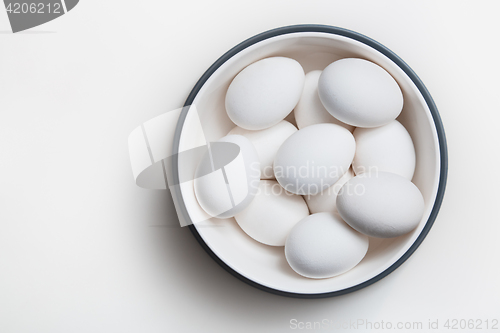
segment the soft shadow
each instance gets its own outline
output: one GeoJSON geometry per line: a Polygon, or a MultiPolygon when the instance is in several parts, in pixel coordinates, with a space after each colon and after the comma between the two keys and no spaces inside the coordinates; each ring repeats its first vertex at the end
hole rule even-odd
{"type": "MultiPolygon", "coordinates": [[[[249,314],[259,319],[261,325],[266,327],[278,325],[286,329],[288,321],[294,316],[300,315],[306,318],[313,315],[328,318],[333,317],[351,304],[363,304],[369,288],[373,294],[373,286],[364,289],[353,293],[332,298],[316,299],[299,299],[275,295],[250,286],[228,273],[211,258],[198,243],[188,228],[152,228],[155,232],[155,245],[151,248],[155,263],[159,269],[156,274],[165,275],[159,279],[166,281],[164,286],[158,291],[166,299],[171,298],[171,281],[172,271],[176,275],[175,280],[178,288],[187,292],[186,297],[192,298],[189,302],[193,314],[210,308],[221,316],[217,318],[218,325],[228,319],[244,322],[248,321],[249,314]]],[[[276,263],[278,269],[293,273],[284,259],[276,263]]],[[[166,212],[158,202],[151,205],[150,209],[160,212],[166,212]]],[[[284,250],[280,248],[276,252],[284,250]]],[[[376,294],[381,294],[376,290],[376,294]]]]}

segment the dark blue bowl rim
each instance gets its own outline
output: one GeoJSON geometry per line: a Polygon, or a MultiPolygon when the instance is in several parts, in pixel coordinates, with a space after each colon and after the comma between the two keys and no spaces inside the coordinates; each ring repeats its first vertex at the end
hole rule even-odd
{"type": "MultiPolygon", "coordinates": [[[[244,282],[258,289],[277,295],[298,298],[322,298],[338,296],[359,290],[372,284],[387,276],[401,265],[412,255],[422,242],[430,230],[436,218],[444,196],[447,179],[448,163],[447,145],[444,128],[437,108],[430,94],[424,84],[411,68],[398,56],[385,46],[368,37],[353,31],[343,28],[325,25],[307,24],[281,27],[258,34],[242,42],[231,49],[214,62],[200,78],[193,88],[185,102],[184,107],[180,115],[174,136],[173,149],[174,157],[178,150],[181,131],[190,106],[201,88],[212,74],[225,62],[239,52],[250,46],[263,40],[285,34],[305,32],[318,32],[339,35],[353,39],[372,47],[386,56],[401,68],[415,84],[424,98],[429,108],[433,118],[437,133],[440,151],[440,174],[437,195],[430,215],[421,233],[409,249],[391,266],[376,276],[362,283],[346,289],[324,293],[299,293],[287,292],[267,287],[249,279],[235,271],[219,258],[203,240],[194,225],[188,226],[195,238],[206,252],[221,266],[232,275],[244,282]]],[[[181,212],[189,221],[189,216],[185,207],[183,199],[180,193],[175,193],[181,212]]],[[[174,183],[178,183],[178,176],[177,159],[173,157],[172,164],[174,183]]]]}

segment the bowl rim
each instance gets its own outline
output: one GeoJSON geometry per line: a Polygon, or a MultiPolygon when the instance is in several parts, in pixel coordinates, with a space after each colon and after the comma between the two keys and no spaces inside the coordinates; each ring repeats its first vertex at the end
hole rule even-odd
{"type": "MultiPolygon", "coordinates": [[[[185,102],[174,133],[172,167],[174,183],[179,181],[177,153],[178,153],[182,129],[190,106],[203,85],[219,67],[236,54],[252,45],[270,38],[286,34],[306,32],[316,32],[333,34],[350,38],[371,47],[385,55],[406,73],[422,95],[430,111],[437,132],[440,154],[440,171],[438,189],[432,210],[424,227],[417,238],[407,251],[395,262],[385,270],[370,279],[359,284],[345,289],[323,293],[298,293],[283,291],[268,287],[254,281],[238,273],[216,255],[202,238],[193,224],[188,226],[194,237],[209,256],[228,272],[240,280],[258,289],[277,295],[298,298],[323,298],[343,295],[366,287],[384,278],[400,266],[415,252],[427,235],[435,221],[443,200],[447,180],[448,164],[447,146],[444,128],[437,108],[428,90],[414,71],[398,56],[392,51],[378,42],[366,36],[348,29],[328,25],[304,24],[287,26],[266,31],[249,38],[230,49],[212,64],[200,78],[192,89],[185,102]]],[[[179,203],[178,208],[185,218],[190,221],[189,215],[180,192],[176,191],[175,196],[179,203]]]]}

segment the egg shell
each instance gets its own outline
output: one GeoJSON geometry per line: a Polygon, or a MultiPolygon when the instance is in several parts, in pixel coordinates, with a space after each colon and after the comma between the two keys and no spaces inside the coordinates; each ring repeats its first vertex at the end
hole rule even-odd
{"type": "Polygon", "coordinates": [[[295,272],[305,277],[318,279],[323,278],[329,278],[346,272],[355,267],[363,258],[366,254],[368,249],[369,243],[368,237],[359,233],[350,227],[335,213],[330,213],[324,212],[310,215],[302,220],[294,226],[287,238],[285,246],[285,255],[289,264],[295,272]]]}
{"type": "Polygon", "coordinates": [[[352,132],[355,128],[353,126],[343,123],[331,115],[325,108],[320,100],[318,93],[318,82],[322,71],[318,70],[314,70],[306,74],[305,79],[304,88],[300,99],[294,110],[295,119],[297,123],[298,128],[301,129],[310,125],[324,123],[333,123],[344,127],[352,132]]]}
{"type": "Polygon", "coordinates": [[[416,162],[415,149],[411,138],[408,132],[401,123],[395,120],[388,124],[377,128],[356,128],[353,134],[356,141],[356,152],[352,165],[357,176],[365,172],[374,171],[382,171],[394,173],[402,176],[409,180],[413,177],[416,162]]]}
{"type": "Polygon", "coordinates": [[[304,199],[300,196],[286,192],[276,181],[270,180],[261,180],[257,194],[251,204],[244,210],[235,216],[236,221],[247,234],[254,239],[264,244],[274,246],[284,246],[288,235],[293,226],[305,217],[309,215],[309,211],[304,199]]]}
{"type": "Polygon", "coordinates": [[[384,125],[397,118],[403,108],[403,96],[399,85],[389,73],[375,63],[363,59],[353,58],[346,58],[334,62],[325,68],[320,77],[318,85],[318,90],[320,99],[327,111],[336,118],[341,121],[356,127],[376,127],[384,125]]]}
{"type": "Polygon", "coordinates": [[[260,166],[257,153],[254,147],[248,139],[240,135],[230,135],[224,137],[216,142],[211,144],[209,153],[208,150],[201,159],[195,174],[194,186],[195,194],[199,204],[205,212],[211,216],[221,218],[229,218],[240,212],[249,205],[258,191],[260,179],[260,166]]]}
{"type": "Polygon", "coordinates": [[[418,188],[411,182],[402,176],[386,172],[365,173],[350,180],[343,186],[337,197],[337,208],[341,216],[351,227],[364,234],[372,237],[387,238],[396,237],[408,233],[418,225],[422,218],[424,210],[424,199],[418,188]]]}
{"type": "Polygon", "coordinates": [[[299,100],[303,89],[305,75],[302,66],[294,59],[283,57],[269,57],[256,62],[243,69],[232,81],[226,93],[225,105],[228,116],[237,126],[250,130],[261,130],[275,125],[285,118],[294,108],[299,100]]]}
{"type": "Polygon", "coordinates": [[[289,137],[279,149],[274,162],[274,170],[277,181],[289,192],[302,195],[312,195],[317,194],[334,184],[349,168],[355,153],[355,141],[351,132],[341,126],[333,124],[315,124],[301,129],[289,137]]]}
{"type": "Polygon", "coordinates": [[[255,131],[244,129],[240,127],[234,127],[228,134],[233,134],[242,135],[250,140],[256,149],[257,153],[259,157],[261,174],[261,179],[274,179],[273,163],[278,150],[285,140],[297,131],[296,127],[287,121],[283,120],[277,124],[267,129],[255,131]]]}
{"type": "Polygon", "coordinates": [[[349,180],[354,177],[354,173],[350,167],[349,170],[333,185],[326,189],[322,192],[315,195],[304,195],[305,200],[311,213],[329,212],[333,213],[337,213],[336,203],[336,199],[339,192],[343,185],[349,180]]]}

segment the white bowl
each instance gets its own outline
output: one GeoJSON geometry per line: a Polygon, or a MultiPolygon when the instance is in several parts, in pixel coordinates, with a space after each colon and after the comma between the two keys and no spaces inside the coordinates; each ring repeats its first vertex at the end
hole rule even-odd
{"type": "MultiPolygon", "coordinates": [[[[336,27],[315,25],[301,25],[280,28],[262,33],[243,42],[226,53],[209,68],[192,90],[178,123],[174,140],[174,153],[184,150],[199,139],[194,133],[195,123],[190,116],[190,105],[195,104],[207,139],[213,141],[225,136],[234,125],[226,114],[224,104],[226,90],[237,73],[253,62],[271,56],[284,56],[293,58],[300,62],[306,73],[312,70],[324,69],[330,63],[341,58],[352,57],[367,59],[385,68],[399,83],[404,95],[404,108],[398,119],[409,131],[416,149],[417,163],[413,181],[422,192],[425,202],[425,213],[418,227],[410,233],[393,239],[381,239],[371,238],[367,255],[355,268],[337,277],[326,279],[310,279],[300,276],[291,269],[285,259],[283,247],[271,247],[258,243],[245,234],[232,218],[224,220],[214,219],[188,226],[202,246],[221,266],[240,279],[258,288],[280,295],[306,298],[329,297],[357,290],[379,280],[401,265],[416,249],[429,231],[436,217],[444,194],[447,172],[447,156],[445,135],[438,112],[427,90],[415,73],[394,53],[375,41],[357,33],[336,27]]],[[[191,187],[180,190],[175,194],[187,219],[199,208],[191,187]]],[[[178,166],[173,163],[174,178],[178,176],[178,166]]]]}

